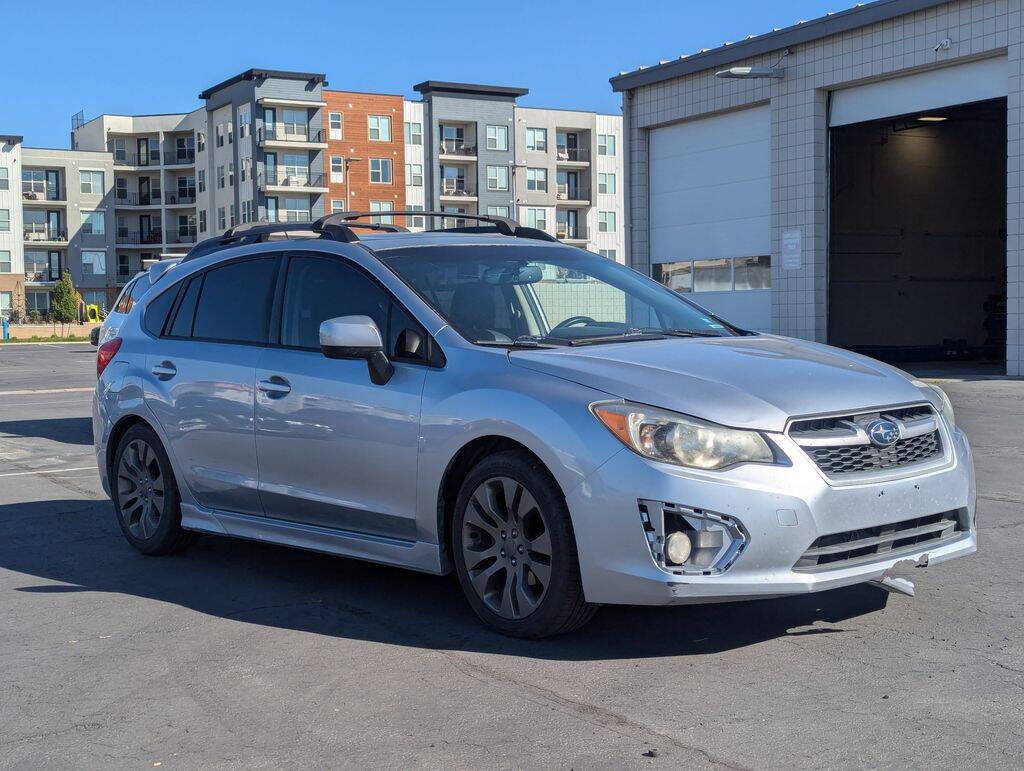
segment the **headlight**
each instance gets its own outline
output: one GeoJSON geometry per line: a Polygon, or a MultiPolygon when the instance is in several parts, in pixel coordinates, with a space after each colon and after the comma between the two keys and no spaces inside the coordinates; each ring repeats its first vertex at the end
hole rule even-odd
{"type": "Polygon", "coordinates": [[[940,403],[940,411],[951,430],[955,429],[955,416],[952,404],[948,396],[940,387],[915,379],[912,383],[923,390],[929,390],[935,393],[939,397],[940,403]]]}
{"type": "Polygon", "coordinates": [[[592,412],[606,427],[630,449],[650,459],[693,468],[713,470],[745,462],[771,463],[774,459],[773,452],[764,438],[757,432],[727,428],[677,413],[628,402],[602,402],[591,405],[592,412]]]}

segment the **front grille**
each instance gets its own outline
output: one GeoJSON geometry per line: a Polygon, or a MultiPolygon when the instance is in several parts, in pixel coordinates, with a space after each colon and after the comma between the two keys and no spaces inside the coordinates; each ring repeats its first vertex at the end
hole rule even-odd
{"type": "Polygon", "coordinates": [[[841,568],[875,561],[903,552],[921,550],[921,546],[934,546],[954,539],[967,530],[965,510],[954,510],[906,520],[901,522],[842,532],[819,537],[794,565],[794,571],[807,572],[841,568]]]}
{"type": "Polygon", "coordinates": [[[808,449],[809,455],[826,474],[835,475],[860,471],[881,470],[904,466],[941,454],[941,441],[937,430],[928,434],[898,441],[890,448],[879,448],[872,445],[862,445],[808,449]]]}
{"type": "Polygon", "coordinates": [[[820,418],[801,419],[793,422],[788,431],[789,435],[828,477],[837,478],[860,472],[873,472],[897,469],[940,458],[944,453],[938,418],[930,404],[820,418]],[[872,443],[866,431],[872,421],[881,418],[889,420],[898,425],[900,438],[890,447],[879,447],[872,443]]]}

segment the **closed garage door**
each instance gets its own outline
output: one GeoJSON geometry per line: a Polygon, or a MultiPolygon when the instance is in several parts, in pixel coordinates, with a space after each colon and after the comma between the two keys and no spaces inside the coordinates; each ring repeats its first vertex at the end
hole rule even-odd
{"type": "Polygon", "coordinates": [[[766,330],[770,327],[770,290],[769,286],[771,190],[770,183],[770,111],[768,105],[653,129],[650,134],[650,249],[654,277],[682,292],[694,292],[693,299],[732,322],[749,329],[766,330]]]}

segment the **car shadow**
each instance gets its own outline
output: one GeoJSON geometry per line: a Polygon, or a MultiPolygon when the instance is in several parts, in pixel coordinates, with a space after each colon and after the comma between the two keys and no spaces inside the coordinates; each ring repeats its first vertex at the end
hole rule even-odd
{"type": "Polygon", "coordinates": [[[5,421],[0,422],[0,435],[5,434],[11,436],[42,438],[66,444],[83,445],[93,445],[92,422],[89,417],[67,417],[65,418],[52,418],[5,421]]]}
{"type": "Polygon", "coordinates": [[[540,642],[505,638],[481,626],[462,597],[457,580],[259,543],[205,535],[185,553],[166,557],[146,557],[135,552],[121,536],[108,500],[81,499],[0,505],[0,528],[9,535],[0,542],[0,567],[22,575],[4,582],[15,591],[38,595],[38,613],[45,613],[46,596],[79,592],[104,592],[176,604],[208,615],[271,627],[429,649],[490,652],[553,660],[587,660],[698,655],[732,650],[783,636],[843,633],[842,626],[815,627],[818,621],[833,625],[885,608],[888,594],[867,584],[790,598],[734,603],[663,608],[605,606],[582,631],[540,642]]]}

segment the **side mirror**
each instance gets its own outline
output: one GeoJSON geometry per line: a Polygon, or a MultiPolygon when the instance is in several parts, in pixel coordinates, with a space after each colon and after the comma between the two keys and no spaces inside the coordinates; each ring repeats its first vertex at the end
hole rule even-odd
{"type": "Polygon", "coordinates": [[[387,384],[395,371],[385,352],[381,334],[376,324],[371,318],[361,315],[354,315],[329,319],[322,322],[319,329],[320,348],[327,358],[340,359],[363,359],[367,361],[371,381],[378,385],[387,384]]]}

